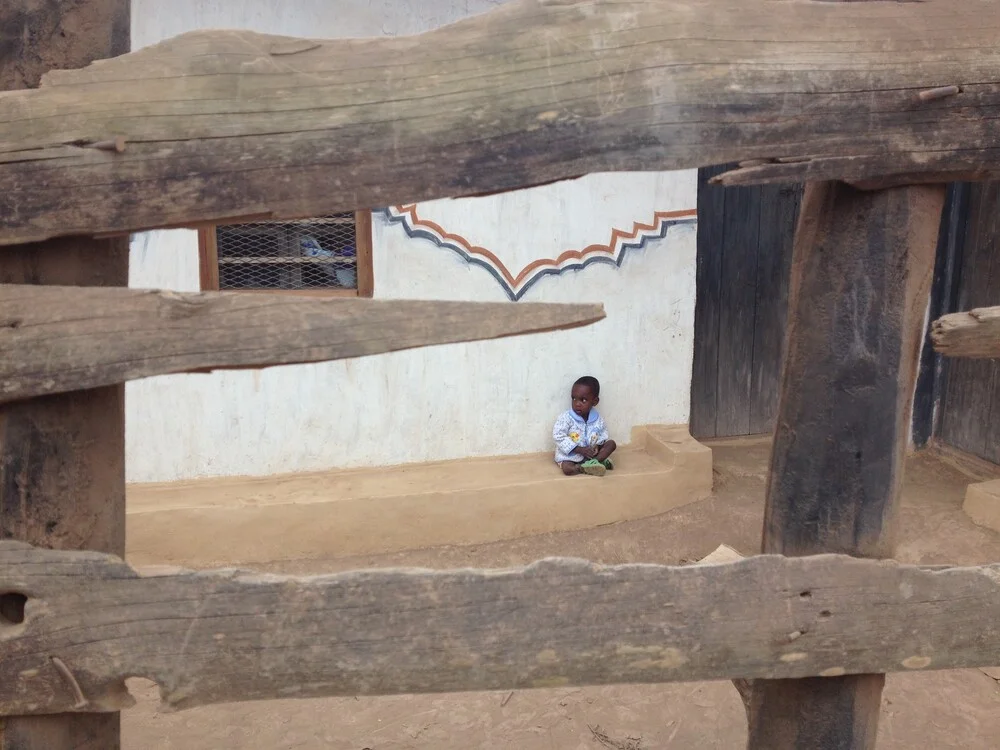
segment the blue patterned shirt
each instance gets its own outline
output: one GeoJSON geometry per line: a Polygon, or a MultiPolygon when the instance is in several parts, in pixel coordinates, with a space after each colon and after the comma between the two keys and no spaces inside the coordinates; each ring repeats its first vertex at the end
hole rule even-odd
{"type": "Polygon", "coordinates": [[[596,409],[591,410],[586,421],[570,409],[563,413],[557,418],[553,430],[553,439],[556,445],[555,460],[558,464],[565,461],[580,462],[585,460],[583,456],[573,453],[574,448],[581,446],[600,446],[607,442],[610,438],[606,425],[596,409]]]}

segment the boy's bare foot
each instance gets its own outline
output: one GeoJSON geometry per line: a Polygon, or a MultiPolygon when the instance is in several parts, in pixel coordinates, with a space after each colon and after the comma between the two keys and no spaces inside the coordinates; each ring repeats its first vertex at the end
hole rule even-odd
{"type": "Polygon", "coordinates": [[[567,476],[573,476],[581,473],[580,463],[569,461],[565,461],[560,463],[560,466],[563,472],[567,476]]]}

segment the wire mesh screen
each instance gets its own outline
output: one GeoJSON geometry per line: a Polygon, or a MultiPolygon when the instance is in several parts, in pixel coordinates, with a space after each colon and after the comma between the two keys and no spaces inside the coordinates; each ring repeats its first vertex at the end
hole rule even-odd
{"type": "Polygon", "coordinates": [[[319,218],[289,221],[271,221],[216,227],[216,234],[220,289],[357,289],[357,246],[355,216],[352,212],[319,218]]]}

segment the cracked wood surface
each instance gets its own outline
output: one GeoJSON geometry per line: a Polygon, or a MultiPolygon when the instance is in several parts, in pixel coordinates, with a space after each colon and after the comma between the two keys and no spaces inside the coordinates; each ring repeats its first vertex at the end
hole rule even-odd
{"type": "MultiPolygon", "coordinates": [[[[944,185],[913,186],[866,192],[837,181],[807,182],[803,195],[791,262],[787,326],[779,403],[766,495],[762,552],[792,555],[834,553],[881,558],[894,556],[904,463],[910,432],[912,402],[945,193],[944,185]]],[[[755,680],[746,696],[749,750],[875,750],[884,676],[881,669],[871,669],[875,674],[856,674],[829,680],[755,680]]]]}
{"type": "Polygon", "coordinates": [[[662,170],[755,160],[724,181],[832,179],[933,181],[1000,176],[1000,16],[991,0],[843,3],[802,0],[517,0],[482,15],[415,37],[339,40],[302,40],[238,31],[199,31],[81,70],[49,73],[41,90],[0,93],[0,243],[21,243],[63,234],[112,233],[248,217],[294,217],[519,188],[597,171],[662,170]]]}
{"type": "Polygon", "coordinates": [[[0,626],[0,714],[114,710],[130,705],[123,678],[138,675],[158,682],[165,702],[176,709],[232,700],[528,688],[573,685],[711,680],[731,677],[768,678],[986,666],[1000,662],[1000,567],[925,568],[832,555],[802,558],[762,556],[729,563],[678,567],[651,565],[599,566],[579,560],[552,559],[509,570],[365,570],[308,579],[226,570],[197,572],[165,571],[143,578],[119,559],[98,553],[49,551],[14,542],[0,542],[0,591],[27,597],[20,624],[7,607],[0,626]]]}
{"type": "Polygon", "coordinates": [[[944,356],[970,358],[1000,358],[1000,307],[989,307],[945,315],[933,322],[931,330],[931,337],[935,350],[944,356]]]}
{"type": "MultiPolygon", "coordinates": [[[[85,549],[125,554],[125,424],[124,385],[111,386],[0,405],[0,538],[13,538],[41,546],[62,549],[85,549]]],[[[0,8],[0,90],[36,87],[46,70],[84,66],[94,60],[122,54],[130,49],[130,0],[61,0],[52,3],[33,0],[2,0],[0,8]]],[[[101,240],[86,238],[62,239],[5,248],[0,256],[0,282],[10,284],[128,287],[128,237],[101,240]]],[[[120,750],[120,717],[118,713],[7,717],[0,722],[0,750],[120,750]]]]}
{"type": "Polygon", "coordinates": [[[343,359],[431,345],[488,339],[583,326],[605,318],[602,304],[525,304],[296,297],[288,294],[188,293],[148,290],[16,285],[0,285],[0,402],[104,386],[155,375],[225,368],[248,368],[343,359]]]}

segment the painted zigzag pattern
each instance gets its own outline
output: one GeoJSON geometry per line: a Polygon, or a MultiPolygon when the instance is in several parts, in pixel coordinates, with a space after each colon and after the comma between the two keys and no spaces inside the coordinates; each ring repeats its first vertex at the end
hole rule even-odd
{"type": "Polygon", "coordinates": [[[406,204],[383,209],[387,222],[401,225],[408,236],[427,240],[439,247],[454,251],[470,263],[486,269],[498,282],[512,301],[518,301],[542,277],[582,269],[593,263],[607,263],[620,267],[627,251],[641,249],[648,241],[665,237],[671,227],[696,224],[696,213],[695,209],[656,212],[651,223],[635,222],[631,230],[613,229],[608,243],[591,245],[581,250],[568,250],[555,257],[535,260],[514,275],[494,253],[485,248],[474,245],[461,235],[450,233],[434,222],[418,217],[416,204],[406,204]]]}

